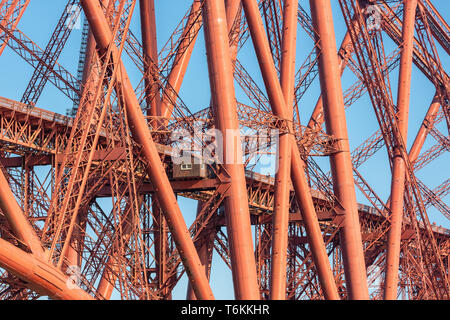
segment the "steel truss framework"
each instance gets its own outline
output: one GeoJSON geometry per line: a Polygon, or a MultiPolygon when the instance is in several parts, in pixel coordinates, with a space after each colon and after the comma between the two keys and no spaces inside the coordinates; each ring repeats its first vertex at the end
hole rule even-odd
{"type": "Polygon", "coordinates": [[[417,178],[418,171],[449,150],[450,113],[449,106],[449,79],[438,53],[449,54],[450,28],[430,0],[338,0],[348,30],[341,45],[337,49],[330,0],[258,0],[195,0],[164,46],[158,45],[154,0],[69,0],[44,50],[20,30],[20,21],[31,0],[0,0],[0,55],[10,49],[32,66],[34,70],[21,102],[0,97],[0,298],[23,300],[47,296],[57,299],[171,299],[174,288],[185,273],[189,280],[187,299],[215,299],[209,283],[214,253],[231,269],[236,299],[450,299],[450,231],[430,223],[430,208],[450,220],[450,209],[444,200],[449,193],[449,177],[438,186],[431,188],[417,178]],[[181,146],[169,136],[178,129],[191,134],[194,151],[190,156],[200,158],[200,151],[212,146],[204,132],[217,128],[225,137],[223,157],[239,157],[242,162],[209,163],[210,177],[192,180],[173,180],[172,154],[181,146]],[[193,50],[204,30],[212,103],[194,114],[179,95],[193,50]],[[379,129],[351,152],[345,111],[367,94],[379,129]],[[410,113],[411,79],[415,72],[423,74],[436,90],[430,106],[415,106],[428,110],[413,143],[408,144],[408,119],[410,113]],[[388,200],[364,178],[364,164],[383,148],[392,174],[383,187],[391,186],[388,200]],[[57,62],[82,11],[84,17],[78,72],[75,76],[57,62]],[[35,107],[48,81],[66,95],[74,105],[65,116],[35,107]],[[239,129],[251,130],[254,134],[275,130],[280,134],[276,143],[256,143],[250,138],[231,146],[228,132],[239,129]],[[253,48],[259,63],[263,83],[254,80],[239,52],[245,45],[253,48]],[[303,97],[317,80],[323,92],[305,126],[300,123],[306,117],[303,97]],[[255,170],[263,155],[272,154],[274,146],[278,169],[275,176],[260,175],[255,170]],[[177,200],[183,197],[199,201],[195,221],[188,227],[177,200]],[[313,44],[305,61],[298,61],[297,46],[299,27],[313,44]],[[132,61],[142,78],[137,87],[131,83],[122,56],[132,61]],[[140,38],[130,27],[132,16],[140,13],[140,38]],[[352,74],[356,82],[350,85],[340,83],[344,71],[352,74]],[[236,100],[236,86],[246,95],[247,105],[236,100]],[[329,157],[330,173],[319,164],[318,157],[329,157]],[[390,74],[398,68],[398,84],[390,81],[390,74]],[[434,140],[431,148],[424,150],[426,139],[434,140]],[[364,205],[357,203],[357,194],[363,198],[364,205]]]}

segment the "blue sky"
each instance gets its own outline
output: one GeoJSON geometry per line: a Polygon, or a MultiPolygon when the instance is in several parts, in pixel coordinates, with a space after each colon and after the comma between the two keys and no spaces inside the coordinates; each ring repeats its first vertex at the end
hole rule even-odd
{"type": "MultiPolygon", "coordinates": [[[[210,103],[210,94],[203,31],[201,31],[198,38],[180,95],[193,112],[204,108],[210,103]]],[[[20,29],[42,48],[44,49],[67,1],[55,0],[34,0],[30,5],[19,25],[20,29]]],[[[16,100],[20,100],[33,71],[29,65],[8,48],[0,58],[0,96],[16,100]]],[[[435,92],[431,83],[414,66],[412,84],[412,94],[410,110],[408,146],[412,143],[435,92]]],[[[379,128],[367,94],[348,110],[347,115],[351,149],[355,148],[379,128]]],[[[162,47],[191,4],[193,0],[156,0],[158,45],[162,47]]],[[[390,183],[390,172],[385,149],[380,151],[361,168],[361,173],[385,201],[389,195],[390,183]]],[[[432,189],[448,178],[450,172],[449,165],[450,157],[447,152],[430,165],[418,172],[417,176],[432,189]]],[[[215,255],[212,277],[212,285],[215,296],[220,299],[233,298],[233,292],[231,274],[223,264],[220,258],[215,255]]],[[[72,102],[49,83],[43,93],[38,103],[39,107],[63,114],[72,106],[72,102]]],[[[76,75],[81,30],[74,30],[58,62],[76,75]]],[[[242,63],[262,88],[264,88],[250,40],[239,55],[242,63]]],[[[307,121],[320,93],[320,87],[317,79],[302,100],[300,106],[301,119],[303,124],[307,121]]],[[[299,67],[312,49],[312,42],[303,30],[299,27],[297,63],[299,67]]],[[[337,0],[331,0],[333,9],[338,47],[346,31],[346,27],[337,0]]],[[[194,220],[196,203],[191,200],[181,200],[181,206],[188,225],[194,220]]],[[[430,208],[429,213],[431,221],[450,229],[450,222],[437,211],[430,208]]],[[[450,0],[434,0],[433,3],[447,21],[450,7],[450,0]]],[[[130,77],[136,85],[141,77],[138,70],[125,60],[130,77]]],[[[356,79],[348,70],[342,79],[344,91],[350,87],[356,79]]],[[[184,298],[186,282],[185,277],[175,291],[175,298],[184,298]]],[[[140,35],[139,16],[136,11],[131,27],[136,35],[140,35]]],[[[391,82],[395,102],[398,73],[398,69],[391,73],[391,82]]],[[[448,55],[437,45],[441,60],[445,69],[450,61],[448,55]]],[[[245,103],[250,103],[241,90],[237,88],[237,99],[245,103]]],[[[326,172],[329,168],[328,159],[317,159],[326,172]]],[[[435,144],[434,139],[428,138],[423,151],[435,144]]],[[[445,120],[438,127],[442,133],[446,133],[445,120]]],[[[309,1],[301,0],[301,4],[309,12],[309,1]]],[[[363,203],[367,203],[359,193],[358,200],[363,203]]],[[[392,49],[392,43],[386,40],[386,46],[392,49]]],[[[449,195],[443,199],[448,204],[449,195]]]]}

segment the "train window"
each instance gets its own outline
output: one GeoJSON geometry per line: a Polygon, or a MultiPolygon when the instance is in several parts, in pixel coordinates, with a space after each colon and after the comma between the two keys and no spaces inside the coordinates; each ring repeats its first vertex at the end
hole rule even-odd
{"type": "Polygon", "coordinates": [[[192,164],[182,164],[181,166],[181,170],[183,171],[187,171],[192,170],[192,164]]]}

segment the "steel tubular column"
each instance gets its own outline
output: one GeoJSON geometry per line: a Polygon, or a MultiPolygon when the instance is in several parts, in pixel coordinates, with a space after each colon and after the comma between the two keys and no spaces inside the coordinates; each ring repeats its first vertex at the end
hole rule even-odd
{"type": "MultiPolygon", "coordinates": [[[[154,63],[158,63],[158,54],[157,43],[156,26],[155,7],[154,0],[140,0],[140,7],[141,27],[143,52],[144,58],[148,60],[151,59],[154,63]]],[[[152,73],[149,67],[151,64],[149,60],[144,64],[145,72],[146,100],[147,104],[147,115],[152,116],[156,116],[160,114],[160,98],[159,94],[155,94],[157,90],[155,87],[155,83],[152,77],[152,73]]]]}
{"type": "Polygon", "coordinates": [[[324,115],[328,133],[337,139],[336,146],[340,152],[333,154],[330,158],[334,189],[337,197],[345,209],[344,223],[341,235],[341,244],[343,256],[345,276],[349,299],[369,299],[363,249],[354,182],[344,106],[344,102],[335,37],[331,5],[329,0],[310,0],[311,12],[315,30],[320,41],[321,50],[319,60],[319,71],[324,107],[324,115]]]}
{"type": "MultiPolygon", "coordinates": [[[[386,263],[385,276],[385,284],[384,299],[389,300],[394,300],[397,298],[399,263],[401,246],[401,240],[403,212],[406,172],[404,160],[401,155],[401,151],[397,147],[394,151],[391,191],[391,198],[390,202],[391,214],[391,225],[388,234],[386,263]]],[[[402,34],[403,40],[403,49],[401,54],[397,104],[398,108],[398,124],[401,137],[397,137],[406,147],[408,128],[408,121],[410,98],[411,76],[412,66],[413,50],[414,30],[417,4],[417,0],[405,0],[404,5],[403,28],[402,34]]]]}
{"type": "MultiPolygon", "coordinates": [[[[86,53],[83,70],[81,82],[80,90],[82,94],[85,89],[86,83],[94,69],[93,65],[99,63],[99,58],[97,54],[96,47],[96,43],[93,34],[89,31],[86,48],[86,53]]],[[[82,251],[79,247],[77,251],[74,248],[74,243],[68,247],[66,258],[68,262],[69,260],[69,265],[72,265],[81,267],[81,259],[82,251]]],[[[87,213],[85,213],[77,217],[78,224],[83,226],[84,229],[86,227],[87,213]]],[[[81,248],[83,245],[83,239],[76,239],[75,241],[81,248]]],[[[94,74],[97,80],[98,76],[94,74]]],[[[106,1],[103,2],[106,4],[106,1]]]]}
{"type": "Polygon", "coordinates": [[[44,251],[41,242],[34,229],[28,220],[17,202],[13,194],[1,168],[0,169],[0,208],[4,214],[10,226],[14,233],[31,251],[31,252],[37,256],[44,256],[44,251]]]}
{"type": "MultiPolygon", "coordinates": [[[[233,25],[236,20],[238,16],[238,14],[240,15],[242,10],[241,7],[241,0],[225,0],[226,9],[227,21],[228,30],[229,34],[231,33],[233,29],[233,25]]],[[[234,64],[237,57],[238,49],[238,39],[236,38],[232,44],[230,49],[231,51],[231,55],[233,63],[234,64]]]]}
{"type": "MultiPolygon", "coordinates": [[[[291,139],[289,133],[282,133],[279,139],[278,162],[278,168],[275,179],[273,228],[272,245],[271,276],[270,281],[270,298],[273,300],[286,300],[286,282],[288,235],[290,201],[290,187],[291,139]]],[[[298,0],[285,0],[284,5],[284,9],[281,72],[281,86],[286,104],[287,121],[293,121],[293,105],[295,81],[296,44],[297,30],[297,22],[298,0]]],[[[292,131],[292,124],[288,124],[292,131]]]]}
{"type": "MultiPolygon", "coordinates": [[[[308,126],[309,128],[319,130],[321,129],[324,121],[323,118],[323,97],[321,94],[309,121],[308,126]]],[[[352,44],[351,36],[348,30],[341,45],[341,50],[344,55],[349,53],[347,48],[352,44]]],[[[344,57],[343,55],[339,55],[340,60],[339,65],[340,75],[342,76],[347,66],[348,61],[348,57],[344,57]]]]}
{"type": "MultiPolygon", "coordinates": [[[[161,117],[170,117],[174,108],[171,102],[172,99],[176,99],[174,92],[179,92],[195,45],[197,37],[197,35],[189,42],[189,37],[185,37],[189,33],[194,35],[197,34],[201,25],[200,23],[196,23],[192,28],[185,29],[181,37],[185,40],[179,46],[181,52],[177,52],[175,59],[175,63],[168,77],[167,82],[174,90],[165,89],[166,93],[163,94],[163,98],[161,106],[161,117]]],[[[191,11],[191,14],[186,24],[186,27],[190,26],[193,22],[195,18],[195,14],[194,13],[198,11],[202,5],[200,0],[194,0],[191,11]]]]}
{"type": "MultiPolygon", "coordinates": [[[[240,8],[240,4],[241,0],[225,0],[227,21],[228,30],[229,34],[232,31],[233,25],[237,16],[241,11],[240,8]]],[[[211,258],[212,252],[210,252],[209,247],[213,244],[202,241],[201,245],[198,249],[199,256],[202,263],[205,267],[205,271],[207,274],[208,278],[211,276],[207,273],[211,271],[210,270],[207,265],[211,258]]],[[[237,42],[232,44],[230,49],[232,61],[234,62],[237,56],[237,42]]],[[[189,284],[187,292],[187,300],[196,300],[195,294],[189,284]]],[[[198,201],[197,208],[197,215],[200,213],[205,203],[198,201]]]]}
{"type": "MultiPolygon", "coordinates": [[[[143,155],[147,161],[148,166],[147,170],[153,185],[160,204],[163,210],[170,228],[187,273],[197,297],[202,300],[213,299],[213,295],[207,279],[183,217],[172,188],[168,179],[146,121],[138,102],[124,66],[118,54],[117,49],[113,47],[113,51],[116,61],[120,68],[121,78],[120,88],[123,93],[123,98],[128,115],[128,121],[134,137],[138,143],[142,145],[142,151],[143,155]]],[[[97,46],[100,52],[106,52],[108,47],[112,45],[112,37],[110,29],[99,2],[94,0],[82,0],[81,3],[97,42],[97,46]]]]}
{"type": "Polygon", "coordinates": [[[233,71],[224,2],[215,0],[206,0],[204,6],[204,18],[205,38],[208,61],[216,128],[223,133],[223,152],[225,163],[223,167],[230,178],[230,186],[225,203],[226,216],[236,300],[259,300],[260,297],[256,271],[256,266],[252,241],[250,215],[248,204],[245,175],[242,160],[241,144],[234,142],[235,134],[239,132],[234,86],[233,71]]]}
{"type": "Polygon", "coordinates": [[[54,299],[71,300],[92,300],[93,298],[83,290],[77,287],[71,288],[70,278],[52,265],[38,258],[34,255],[25,252],[4,240],[0,238],[0,263],[1,267],[12,273],[21,279],[27,282],[31,289],[35,290],[42,295],[46,295],[54,299]]]}
{"type": "Polygon", "coordinates": [[[432,104],[431,104],[423,122],[417,134],[413,144],[411,147],[409,154],[409,159],[411,163],[415,162],[420,154],[422,148],[425,142],[427,136],[430,131],[433,127],[437,115],[440,107],[440,102],[438,96],[438,92],[434,97],[432,104]]]}
{"type": "Polygon", "coordinates": [[[82,256],[84,244],[84,239],[83,237],[85,233],[86,229],[87,212],[84,212],[78,216],[76,224],[77,224],[77,228],[74,230],[70,245],[66,253],[65,258],[68,266],[76,266],[81,268],[82,260],[82,256]]]}
{"type": "MultiPolygon", "coordinates": [[[[305,174],[305,164],[301,158],[299,150],[295,142],[291,142],[291,176],[297,202],[301,211],[309,242],[313,258],[319,277],[320,283],[326,299],[339,299],[336,285],[328,257],[314,205],[310,189],[305,174]]],[[[242,2],[262,74],[273,112],[277,116],[287,120],[287,111],[282,90],[277,74],[259,10],[256,0],[243,0],[242,2]]]]}

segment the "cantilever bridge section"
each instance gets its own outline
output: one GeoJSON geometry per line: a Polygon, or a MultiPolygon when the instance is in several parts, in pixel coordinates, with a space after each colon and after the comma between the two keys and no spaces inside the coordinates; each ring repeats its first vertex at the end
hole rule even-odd
{"type": "Polygon", "coordinates": [[[36,18],[36,0],[1,0],[0,5],[0,68],[17,68],[1,65],[6,53],[33,72],[19,72],[28,82],[24,93],[0,91],[0,300],[56,299],[79,300],[97,299],[166,300],[182,297],[209,301],[224,293],[215,291],[217,274],[229,276],[234,286],[228,296],[241,300],[450,299],[450,223],[448,160],[450,124],[448,62],[450,29],[446,21],[445,4],[429,0],[179,0],[179,8],[167,15],[167,4],[150,0],[65,0],[47,43],[36,44],[23,30],[36,18]],[[62,58],[75,37],[81,43],[77,64],[67,66],[62,58]],[[39,99],[50,85],[62,94],[52,106],[41,105],[39,99]],[[190,106],[191,94],[209,104],[190,106]],[[185,93],[183,87],[198,83],[200,91],[185,93]],[[428,92],[417,92],[418,80],[428,92]],[[50,110],[68,110],[66,116],[50,110]],[[197,47],[207,53],[199,57],[197,47]],[[179,286],[187,279],[188,287],[179,286]],[[170,18],[173,24],[161,22],[170,18]]]}

